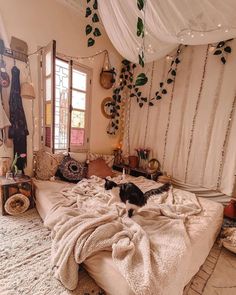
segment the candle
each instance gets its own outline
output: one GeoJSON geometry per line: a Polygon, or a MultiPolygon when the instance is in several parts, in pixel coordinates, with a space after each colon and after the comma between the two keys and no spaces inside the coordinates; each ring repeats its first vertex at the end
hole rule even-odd
{"type": "Polygon", "coordinates": [[[125,178],[125,168],[123,168],[122,175],[122,180],[126,179],[125,178]]]}

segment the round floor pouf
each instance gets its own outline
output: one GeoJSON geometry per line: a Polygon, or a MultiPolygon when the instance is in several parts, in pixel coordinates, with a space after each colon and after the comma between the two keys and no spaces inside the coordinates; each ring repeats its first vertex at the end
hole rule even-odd
{"type": "Polygon", "coordinates": [[[4,206],[6,212],[11,215],[15,215],[23,213],[28,209],[30,205],[30,201],[29,198],[22,194],[18,193],[13,195],[9,198],[7,200],[4,206]]]}

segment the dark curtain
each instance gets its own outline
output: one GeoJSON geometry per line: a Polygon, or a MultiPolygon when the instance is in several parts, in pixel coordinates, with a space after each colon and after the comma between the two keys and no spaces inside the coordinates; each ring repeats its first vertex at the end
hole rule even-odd
{"type": "MultiPolygon", "coordinates": [[[[20,70],[14,65],[11,71],[12,75],[11,88],[9,101],[9,105],[10,119],[11,125],[9,129],[9,138],[13,139],[14,151],[14,156],[17,152],[18,157],[22,154],[27,154],[27,135],[29,134],[27,124],[23,107],[22,103],[22,99],[20,93],[20,70]]],[[[24,169],[27,163],[27,157],[22,158],[20,156],[16,164],[19,170],[21,170],[24,174],[24,169]]]]}

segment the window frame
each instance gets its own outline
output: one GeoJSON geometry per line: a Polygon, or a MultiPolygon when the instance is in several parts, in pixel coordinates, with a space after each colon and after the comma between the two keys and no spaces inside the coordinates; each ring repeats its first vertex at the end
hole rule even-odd
{"type": "MultiPolygon", "coordinates": [[[[50,147],[46,146],[46,127],[50,127],[46,123],[46,107],[47,103],[46,96],[46,78],[45,72],[46,66],[45,57],[49,50],[45,50],[44,52],[41,52],[40,65],[41,71],[40,76],[41,94],[42,100],[41,98],[42,125],[41,140],[41,144],[45,149],[50,151],[53,153],[65,151],[70,152],[85,152],[89,150],[90,143],[89,138],[90,138],[91,116],[91,103],[92,83],[92,79],[93,71],[91,68],[67,58],[63,54],[56,52],[56,45],[54,40],[44,48],[50,48],[50,44],[52,49],[52,56],[51,63],[53,66],[51,76],[51,82],[52,87],[51,91],[52,95],[51,102],[51,126],[50,124],[51,132],[51,142],[50,147]],[[68,108],[67,131],[67,147],[64,149],[55,149],[55,124],[56,90],[56,60],[58,59],[62,61],[68,63],[69,72],[68,83],[68,108]],[[84,144],[80,146],[80,145],[71,144],[71,130],[73,129],[71,120],[72,111],[77,109],[72,107],[72,97],[73,91],[85,93],[85,110],[77,110],[85,113],[85,117],[84,128],[80,129],[84,129],[84,144]],[[73,70],[76,70],[82,73],[86,73],[86,89],[84,90],[73,87],[73,70]]],[[[73,128],[78,130],[79,128],[73,128]]]]}
{"type": "Polygon", "coordinates": [[[83,151],[87,151],[89,148],[90,129],[91,125],[91,101],[92,79],[92,69],[83,65],[77,62],[71,61],[70,62],[71,66],[70,67],[70,75],[71,81],[70,85],[71,85],[69,92],[69,108],[70,116],[69,114],[70,130],[74,129],[73,128],[71,122],[71,115],[73,110],[76,110],[85,112],[85,125],[83,129],[85,130],[84,139],[84,143],[83,147],[76,146],[71,144],[71,132],[68,132],[69,136],[70,150],[68,150],[72,152],[83,151]],[[73,69],[78,70],[78,71],[86,74],[87,76],[86,85],[86,89],[87,91],[80,90],[76,88],[73,88],[73,78],[72,80],[73,74],[73,69]],[[72,97],[73,91],[75,91],[85,93],[86,97],[85,110],[84,110],[73,108],[72,103],[72,97]]]}
{"type": "Polygon", "coordinates": [[[50,43],[41,50],[40,63],[41,72],[40,75],[40,81],[41,89],[40,89],[42,100],[41,98],[42,103],[41,107],[42,117],[42,122],[41,143],[45,150],[54,153],[54,119],[55,97],[55,67],[56,45],[56,41],[53,39],[50,43]],[[51,99],[47,101],[47,79],[51,78],[51,99]],[[47,75],[46,57],[49,52],[51,56],[50,61],[50,65],[51,71],[49,75],[47,75]],[[51,113],[50,124],[47,124],[46,112],[46,108],[50,103],[51,113]],[[46,127],[50,129],[50,146],[46,145],[46,127]]]}

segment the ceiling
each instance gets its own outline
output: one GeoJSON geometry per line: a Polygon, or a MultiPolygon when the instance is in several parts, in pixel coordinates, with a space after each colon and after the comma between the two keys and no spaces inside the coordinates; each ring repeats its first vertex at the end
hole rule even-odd
{"type": "Polygon", "coordinates": [[[59,2],[65,5],[66,6],[71,8],[82,15],[84,15],[85,11],[85,7],[83,2],[86,2],[82,0],[56,0],[59,2]]]}

